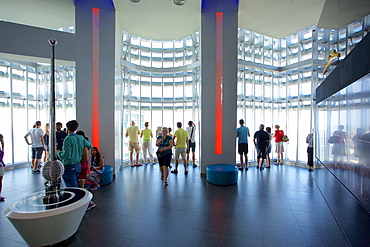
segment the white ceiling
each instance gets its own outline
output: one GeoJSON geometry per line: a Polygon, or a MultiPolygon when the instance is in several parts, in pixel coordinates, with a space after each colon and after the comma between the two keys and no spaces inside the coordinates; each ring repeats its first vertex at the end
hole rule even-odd
{"type": "MultiPolygon", "coordinates": [[[[365,16],[370,14],[370,0],[239,0],[239,27],[277,38],[282,38],[296,32],[315,25],[319,27],[338,29],[365,16]]],[[[200,30],[201,0],[188,0],[184,6],[177,6],[173,4],[173,0],[143,0],[139,3],[132,3],[128,0],[113,0],[117,11],[117,20],[120,28],[138,36],[158,40],[170,40],[182,38],[200,30]]],[[[0,19],[23,24],[46,28],[55,29],[60,27],[73,26],[75,20],[73,0],[0,0],[0,19]]]]}

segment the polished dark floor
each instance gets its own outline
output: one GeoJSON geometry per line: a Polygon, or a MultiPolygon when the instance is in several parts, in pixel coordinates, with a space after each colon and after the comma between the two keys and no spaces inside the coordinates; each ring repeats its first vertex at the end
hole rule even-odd
{"type": "MultiPolygon", "coordinates": [[[[199,174],[199,168],[191,168],[188,176],[183,175],[183,167],[180,165],[179,174],[169,174],[169,187],[164,187],[160,175],[158,166],[126,167],[120,170],[113,183],[93,192],[97,207],[86,212],[79,229],[72,237],[56,246],[230,246],[369,246],[370,214],[323,168],[310,173],[306,169],[284,165],[261,171],[252,166],[248,171],[239,172],[239,181],[237,185],[229,186],[218,186],[207,183],[199,174]]],[[[33,192],[43,190],[44,179],[38,174],[32,174],[28,167],[5,172],[3,194],[6,198],[6,202],[0,202],[1,212],[14,201],[33,192]]],[[[0,246],[25,246],[25,243],[4,215],[0,216],[0,246]]]]}

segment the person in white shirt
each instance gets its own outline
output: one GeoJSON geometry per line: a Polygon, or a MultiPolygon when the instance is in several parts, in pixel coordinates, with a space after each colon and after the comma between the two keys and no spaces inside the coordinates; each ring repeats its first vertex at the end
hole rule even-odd
{"type": "Polygon", "coordinates": [[[44,132],[42,128],[41,127],[41,121],[36,121],[35,126],[35,128],[32,128],[24,137],[28,145],[32,145],[32,171],[35,172],[40,172],[39,165],[43,151],[45,151],[46,150],[44,146],[44,140],[43,135],[44,137],[44,132]],[[28,138],[30,136],[31,141],[30,143],[28,138]]]}
{"type": "Polygon", "coordinates": [[[196,146],[195,141],[195,134],[196,126],[194,122],[193,121],[189,121],[188,124],[189,127],[186,128],[186,130],[188,133],[188,138],[187,155],[187,160],[189,163],[189,156],[190,150],[191,148],[192,156],[193,168],[197,167],[197,165],[195,163],[195,150],[196,146]]]}

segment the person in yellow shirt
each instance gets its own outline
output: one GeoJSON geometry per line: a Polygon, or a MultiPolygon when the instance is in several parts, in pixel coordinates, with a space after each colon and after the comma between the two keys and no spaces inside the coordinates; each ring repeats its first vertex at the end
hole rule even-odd
{"type": "Polygon", "coordinates": [[[148,128],[149,124],[149,122],[145,122],[145,129],[141,131],[140,139],[141,138],[143,138],[142,143],[143,158],[144,160],[145,165],[147,165],[148,164],[147,159],[147,150],[150,157],[150,161],[153,165],[155,164],[152,153],[152,149],[151,138],[153,138],[152,130],[151,130],[148,128]]]}
{"type": "Polygon", "coordinates": [[[188,134],[186,130],[182,129],[182,124],[181,122],[177,122],[177,126],[178,130],[175,131],[173,139],[174,142],[176,147],[175,154],[175,169],[170,172],[173,173],[177,174],[178,172],[178,167],[179,159],[180,155],[181,155],[183,162],[185,171],[185,175],[187,175],[188,174],[187,167],[186,153],[188,142],[188,134]]]}
{"type": "Polygon", "coordinates": [[[139,164],[139,155],[141,150],[139,141],[138,136],[140,135],[140,131],[138,127],[139,126],[135,126],[135,122],[133,120],[130,127],[126,129],[126,137],[129,137],[129,145],[130,157],[130,161],[131,167],[137,166],[141,166],[143,165],[139,164]],[[133,163],[133,153],[134,149],[136,153],[136,163],[133,163]]]}

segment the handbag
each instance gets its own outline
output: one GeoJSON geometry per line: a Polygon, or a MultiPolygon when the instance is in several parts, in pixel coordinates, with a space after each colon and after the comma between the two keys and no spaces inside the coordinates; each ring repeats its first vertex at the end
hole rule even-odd
{"type": "Polygon", "coordinates": [[[160,147],[156,152],[157,157],[159,158],[163,156],[163,154],[160,150],[160,147]]]}
{"type": "Polygon", "coordinates": [[[284,142],[288,142],[289,141],[289,137],[288,139],[287,135],[284,135],[282,138],[283,143],[284,142]]]}

